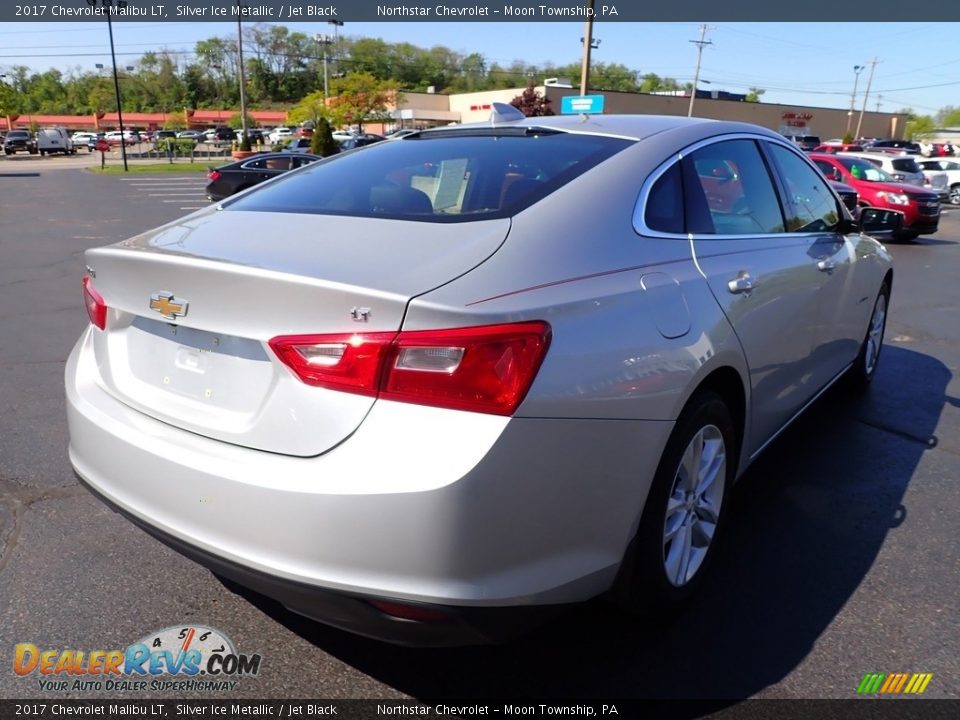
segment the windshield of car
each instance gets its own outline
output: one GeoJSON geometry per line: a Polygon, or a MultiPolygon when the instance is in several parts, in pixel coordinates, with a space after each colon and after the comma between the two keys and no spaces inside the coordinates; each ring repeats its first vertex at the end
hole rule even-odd
{"type": "Polygon", "coordinates": [[[29,137],[29,133],[25,131],[10,131],[7,136],[8,139],[16,139],[20,138],[29,137]]]}
{"type": "Polygon", "coordinates": [[[233,210],[281,212],[379,217],[438,222],[479,220],[515,214],[631,144],[628,139],[518,128],[465,131],[443,131],[379,143],[331,157],[237,199],[225,206],[233,210]]]}
{"type": "Polygon", "coordinates": [[[868,161],[851,158],[841,158],[840,162],[850,173],[856,179],[871,182],[897,182],[897,180],[881,169],[875,166],[868,161]]]}

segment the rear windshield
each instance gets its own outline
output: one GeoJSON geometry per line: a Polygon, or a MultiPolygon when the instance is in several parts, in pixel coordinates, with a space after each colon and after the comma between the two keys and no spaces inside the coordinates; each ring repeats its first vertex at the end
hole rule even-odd
{"type": "Polygon", "coordinates": [[[381,217],[438,222],[457,222],[508,216],[522,210],[629,145],[634,141],[603,136],[571,134],[525,128],[427,133],[379,143],[331,157],[260,188],[226,205],[229,209],[238,210],[381,217]]]}
{"type": "Polygon", "coordinates": [[[918,173],[922,170],[913,158],[903,158],[901,159],[894,159],[892,162],[892,167],[896,170],[900,172],[918,173]]]}

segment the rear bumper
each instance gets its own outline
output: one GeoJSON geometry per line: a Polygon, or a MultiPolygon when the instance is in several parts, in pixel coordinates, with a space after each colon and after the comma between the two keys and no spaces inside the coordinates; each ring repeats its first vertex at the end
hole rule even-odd
{"type": "Polygon", "coordinates": [[[220,576],[277,601],[293,612],[342,630],[394,644],[421,647],[445,647],[503,642],[551,619],[566,609],[566,605],[541,605],[525,607],[462,607],[406,602],[408,606],[431,611],[444,618],[427,621],[421,621],[394,617],[376,608],[370,601],[389,598],[340,592],[281,578],[249,568],[200,549],[158,529],[141,518],[119,507],[77,474],[79,482],[108,506],[163,543],[220,576]]]}
{"type": "Polygon", "coordinates": [[[354,632],[391,641],[430,645],[471,643],[494,638],[514,621],[526,625],[549,608],[592,598],[610,588],[639,517],[647,490],[673,423],[649,421],[513,419],[378,401],[355,434],[325,455],[309,458],[284,456],[217,442],[167,425],[124,405],[101,388],[90,345],[91,328],[67,359],[66,380],[71,462],[86,486],[152,533],[217,572],[276,599],[301,614],[354,632]],[[392,619],[369,604],[370,597],[438,607],[450,620],[426,623],[392,619]]]}

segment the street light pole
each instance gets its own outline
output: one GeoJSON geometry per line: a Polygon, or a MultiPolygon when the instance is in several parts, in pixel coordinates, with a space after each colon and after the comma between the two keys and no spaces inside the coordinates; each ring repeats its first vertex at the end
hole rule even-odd
{"type": "Polygon", "coordinates": [[[855,65],[853,69],[855,73],[855,81],[852,94],[851,96],[850,109],[848,113],[848,119],[846,133],[849,135],[851,128],[858,82],[859,75],[865,67],[861,65],[855,65]]]}
{"type": "MultiPolygon", "coordinates": [[[[245,88],[245,77],[242,50],[242,28],[241,21],[242,13],[238,12],[238,17],[237,21],[238,29],[238,50],[239,88],[240,94],[242,133],[241,148],[246,147],[248,142],[248,135],[247,112],[245,88]]],[[[241,7],[240,0],[237,3],[238,11],[241,7]]]]}

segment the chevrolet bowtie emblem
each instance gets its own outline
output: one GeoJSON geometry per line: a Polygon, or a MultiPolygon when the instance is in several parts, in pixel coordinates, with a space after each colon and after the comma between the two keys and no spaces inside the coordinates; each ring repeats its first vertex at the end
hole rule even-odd
{"type": "Polygon", "coordinates": [[[152,295],[149,304],[150,309],[160,312],[162,316],[171,320],[185,316],[187,313],[189,303],[184,300],[176,300],[173,294],[168,292],[159,292],[152,295]]]}

